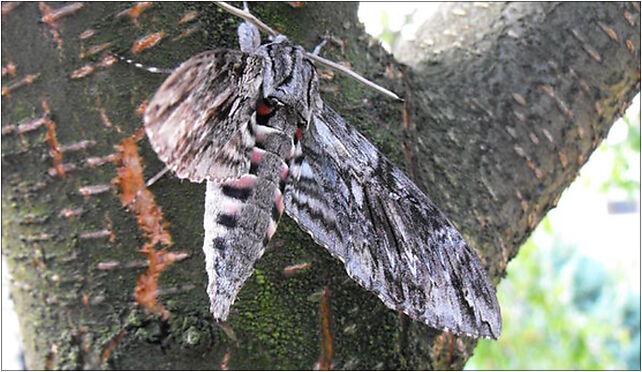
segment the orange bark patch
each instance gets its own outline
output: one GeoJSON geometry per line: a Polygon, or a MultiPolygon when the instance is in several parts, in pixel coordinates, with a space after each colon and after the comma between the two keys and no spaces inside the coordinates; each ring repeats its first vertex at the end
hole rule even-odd
{"type": "Polygon", "coordinates": [[[78,191],[79,194],[85,197],[88,197],[93,195],[100,194],[106,192],[110,190],[110,185],[108,184],[97,184],[99,185],[94,185],[84,186],[79,188],[78,191]]]}
{"type": "Polygon", "coordinates": [[[97,264],[97,269],[100,270],[114,270],[120,266],[120,263],[117,261],[108,261],[106,262],[101,262],[97,264]]]}
{"type": "Polygon", "coordinates": [[[35,130],[39,128],[44,125],[46,121],[44,116],[40,118],[35,119],[19,124],[10,124],[6,126],[2,127],[2,135],[10,134],[11,133],[15,133],[19,135],[28,132],[35,130]]]}
{"type": "Polygon", "coordinates": [[[158,244],[168,247],[172,245],[171,236],[167,230],[168,224],[163,218],[161,208],[156,205],[153,194],[148,190],[144,188],[143,169],[142,161],[138,153],[138,149],[134,137],[129,137],[121,142],[117,147],[118,155],[116,161],[118,167],[117,176],[114,183],[119,185],[120,189],[119,197],[122,204],[133,212],[136,216],[138,225],[147,240],[140,252],[147,256],[149,263],[148,270],[139,277],[135,291],[136,301],[148,311],[158,314],[164,319],[169,318],[169,312],[158,303],[156,298],[158,278],[163,270],[169,265],[184,258],[183,254],[167,252],[165,248],[157,251],[154,247],[158,244]]]}
{"type": "Polygon", "coordinates": [[[325,288],[323,292],[323,297],[322,297],[320,310],[321,310],[320,320],[321,330],[321,353],[318,361],[316,367],[317,370],[331,370],[331,363],[333,350],[332,347],[332,338],[330,330],[330,313],[329,300],[330,292],[328,288],[325,288]]]}
{"type": "Polygon", "coordinates": [[[168,223],[163,220],[161,209],[155,204],[153,194],[145,189],[140,192],[134,202],[134,211],[137,216],[137,222],[146,237],[152,245],[159,244],[168,246],[172,245],[170,233],[165,229],[168,227],[168,223]]]}
{"type": "Polygon", "coordinates": [[[118,154],[115,164],[119,165],[117,172],[118,174],[114,182],[119,184],[120,188],[120,199],[122,204],[126,207],[130,205],[134,199],[138,191],[142,189],[143,184],[142,167],[141,160],[138,154],[137,145],[128,137],[117,146],[118,154]]]}
{"type": "Polygon", "coordinates": [[[229,369],[229,365],[230,355],[231,357],[230,349],[228,348],[225,354],[221,363],[220,369],[223,371],[228,371],[229,369]]]}
{"type": "Polygon", "coordinates": [[[26,76],[25,76],[24,80],[23,78],[24,84],[30,84],[40,75],[38,74],[31,74],[26,76]]]}
{"type": "Polygon", "coordinates": [[[50,347],[50,349],[47,353],[45,357],[45,367],[47,370],[51,370],[55,369],[55,361],[57,353],[57,345],[53,342],[50,347]]]}
{"type": "Polygon", "coordinates": [[[104,125],[109,128],[113,127],[112,126],[112,124],[106,113],[105,109],[104,108],[100,108],[99,112],[104,125]]]}
{"type": "Polygon", "coordinates": [[[103,351],[101,359],[101,362],[104,363],[109,357],[111,352],[122,340],[127,333],[128,332],[124,329],[111,339],[103,351]]]}
{"type": "Polygon", "coordinates": [[[62,18],[75,13],[83,8],[84,4],[80,2],[73,3],[52,11],[51,8],[42,2],[41,1],[40,8],[43,15],[41,19],[42,22],[47,24],[54,29],[57,25],[57,22],[62,18]]]}
{"type": "Polygon", "coordinates": [[[143,115],[146,110],[148,102],[147,100],[144,100],[137,108],[134,113],[138,116],[143,116],[143,115]]]}
{"type": "Polygon", "coordinates": [[[177,41],[185,38],[191,35],[196,31],[200,28],[199,27],[198,25],[194,25],[181,32],[182,33],[178,36],[172,39],[173,41],[177,41]]]}
{"type": "Polygon", "coordinates": [[[130,8],[124,10],[117,14],[116,17],[128,16],[131,20],[134,25],[138,27],[139,25],[138,19],[144,10],[151,6],[153,2],[140,2],[130,8]]]}
{"type": "Polygon", "coordinates": [[[72,72],[70,76],[71,79],[78,79],[83,78],[89,75],[95,71],[95,69],[92,65],[88,64],[72,72]]]}
{"type": "Polygon", "coordinates": [[[107,163],[113,162],[116,158],[117,157],[113,154],[109,154],[109,155],[102,157],[92,157],[85,159],[85,164],[90,168],[92,168],[103,165],[107,163]]]}
{"type": "Polygon", "coordinates": [[[19,6],[23,2],[17,1],[10,1],[6,2],[2,2],[1,7],[1,14],[3,17],[10,13],[12,10],[19,6]]]}
{"type": "Polygon", "coordinates": [[[180,21],[179,19],[178,25],[186,23],[191,21],[196,18],[196,17],[198,13],[195,11],[188,11],[181,19],[180,21]]]}
{"type": "Polygon", "coordinates": [[[164,32],[160,31],[152,34],[147,35],[135,41],[135,42],[132,48],[132,52],[136,54],[141,52],[146,49],[150,48],[154,46],[160,42],[164,36],[164,32]]]}
{"type": "MultiPolygon", "coordinates": [[[[71,79],[78,79],[83,78],[95,72],[97,67],[100,68],[106,68],[110,67],[117,61],[116,57],[110,55],[106,55],[101,61],[94,66],[90,64],[86,64],[86,65],[72,72],[71,76],[70,74],[71,79]]],[[[81,54],[80,58],[83,58],[83,54],[81,54]]]]}
{"type": "Polygon", "coordinates": [[[455,340],[454,336],[452,334],[448,334],[448,351],[446,359],[448,365],[450,365],[452,362],[453,352],[454,352],[455,340]]]}
{"type": "Polygon", "coordinates": [[[132,136],[132,139],[136,142],[137,142],[145,137],[145,131],[144,127],[141,126],[132,136]]]}
{"type": "Polygon", "coordinates": [[[444,334],[440,334],[436,339],[433,345],[433,359],[437,359],[439,356],[443,347],[445,342],[445,338],[444,334]]]}
{"type": "Polygon", "coordinates": [[[79,234],[79,238],[84,240],[99,239],[109,237],[110,239],[113,233],[111,230],[107,229],[101,229],[103,230],[92,231],[88,231],[80,232],[79,234]]]}
{"type": "Polygon", "coordinates": [[[91,47],[87,50],[82,52],[79,57],[82,59],[92,55],[94,55],[108,48],[111,44],[111,42],[106,42],[101,44],[95,45],[91,47]]]}
{"type": "Polygon", "coordinates": [[[77,216],[78,216],[83,213],[84,209],[81,207],[73,209],[69,208],[64,208],[59,212],[58,217],[61,218],[68,219],[72,219],[77,216]]]}
{"type": "Polygon", "coordinates": [[[11,62],[9,62],[6,66],[1,68],[1,74],[2,76],[9,75],[13,77],[15,77],[16,71],[16,65],[11,62]]]}
{"type": "Polygon", "coordinates": [[[93,36],[96,32],[95,30],[90,28],[82,32],[79,36],[80,39],[83,40],[87,39],[93,36]]]}
{"type": "Polygon", "coordinates": [[[46,24],[50,27],[50,31],[56,43],[59,50],[62,50],[62,39],[57,29],[57,22],[64,17],[75,13],[83,8],[84,4],[81,2],[72,3],[52,11],[50,7],[41,1],[39,6],[42,15],[41,22],[46,24]]]}
{"type": "Polygon", "coordinates": [[[78,169],[78,167],[73,163],[62,163],[59,168],[58,166],[49,168],[48,170],[48,174],[53,177],[58,174],[59,174],[59,169],[61,166],[63,173],[67,174],[72,171],[78,169]]]}
{"type": "Polygon", "coordinates": [[[334,79],[335,75],[335,73],[331,70],[322,70],[320,71],[319,72],[319,78],[329,81],[331,81],[334,79]]]}
{"type": "Polygon", "coordinates": [[[50,27],[50,31],[54,39],[57,44],[59,50],[63,49],[62,48],[62,40],[56,28],[56,23],[52,20],[51,13],[51,8],[42,1],[38,4],[42,15],[41,21],[49,25],[50,27]]]}
{"type": "Polygon", "coordinates": [[[48,118],[49,109],[45,101],[43,101],[43,108],[45,108],[46,113],[45,124],[47,127],[47,132],[45,136],[45,139],[49,147],[50,156],[53,158],[53,166],[56,172],[61,178],[65,178],[65,169],[62,163],[62,152],[58,141],[56,137],[55,127],[55,122],[48,118]]]}
{"type": "Polygon", "coordinates": [[[169,312],[161,305],[156,300],[156,292],[158,285],[158,278],[166,265],[160,264],[164,251],[158,251],[146,245],[141,251],[141,253],[146,254],[149,261],[149,268],[138,279],[136,283],[136,302],[143,306],[145,310],[153,312],[160,315],[164,319],[169,319],[169,312]]]}
{"type": "Polygon", "coordinates": [[[283,273],[286,277],[290,277],[298,274],[305,271],[310,267],[310,263],[309,262],[306,262],[302,263],[288,266],[283,269],[283,273]]]}
{"type": "Polygon", "coordinates": [[[624,17],[630,25],[631,27],[635,27],[635,21],[632,14],[625,10],[624,9],[623,15],[624,17]]]}
{"type": "Polygon", "coordinates": [[[611,28],[601,23],[598,23],[599,25],[602,29],[608,36],[611,39],[615,42],[619,41],[618,40],[618,37],[616,32],[611,28]]]}
{"type": "Polygon", "coordinates": [[[171,264],[176,261],[176,255],[169,253],[164,249],[160,250],[156,250],[150,245],[146,244],[140,252],[147,255],[149,262],[148,270],[139,277],[135,291],[135,296],[136,302],[143,306],[146,310],[160,315],[165,320],[169,318],[169,313],[162,305],[158,304],[156,296],[158,279],[162,271],[171,264]]]}
{"type": "Polygon", "coordinates": [[[565,168],[567,164],[567,158],[565,154],[561,151],[558,152],[559,158],[563,168],[565,168]]]}
{"type": "Polygon", "coordinates": [[[599,102],[595,102],[595,111],[598,116],[602,116],[602,110],[601,106],[599,102]]]}
{"type": "Polygon", "coordinates": [[[26,76],[21,80],[13,83],[8,86],[4,87],[3,85],[1,92],[2,97],[3,96],[7,96],[13,91],[23,86],[28,85],[29,85],[34,82],[39,75],[40,74],[31,74],[26,76]]]}
{"type": "Polygon", "coordinates": [[[97,65],[98,67],[105,68],[112,66],[117,60],[116,57],[115,57],[111,55],[106,55],[97,65]]]}

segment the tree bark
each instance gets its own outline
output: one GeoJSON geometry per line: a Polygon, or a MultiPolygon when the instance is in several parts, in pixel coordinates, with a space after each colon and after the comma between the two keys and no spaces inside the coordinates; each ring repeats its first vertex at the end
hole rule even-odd
{"type": "MultiPolygon", "coordinates": [[[[190,184],[166,175],[151,188],[174,243],[169,251],[189,253],[189,257],[168,267],[159,277],[158,301],[169,313],[169,318],[147,313],[133,300],[138,278],[146,271],[145,258],[139,251],[146,242],[134,214],[121,205],[119,188],[87,189],[82,187],[110,184],[118,171],[109,154],[142,126],[135,109],[153,94],[164,78],[120,63],[102,67],[103,53],[83,56],[93,46],[109,42],[108,49],[152,66],[174,67],[196,53],[216,47],[237,48],[236,30],[239,20],[209,4],[160,3],[119,16],[128,5],[113,3],[86,3],[60,16],[54,3],[47,19],[44,6],[30,2],[9,10],[3,2],[2,43],[3,89],[2,104],[2,252],[13,277],[11,289],[19,317],[28,368],[203,369],[309,369],[329,361],[333,369],[459,369],[473,352],[476,340],[438,332],[387,309],[376,297],[350,280],[342,266],[284,216],[269,249],[237,298],[226,326],[215,325],[210,314],[202,250],[204,184],[190,184]],[[139,37],[163,31],[159,44],[134,55],[130,48],[139,37]],[[309,268],[293,275],[284,274],[284,267],[308,262],[309,268]],[[66,167],[65,178],[59,176],[54,148],[62,154],[61,167],[66,167]],[[77,70],[90,63],[94,71],[79,79],[77,70]],[[194,21],[179,22],[189,11],[197,12],[194,21]],[[16,67],[15,78],[3,71],[12,62],[16,67]],[[78,151],[64,147],[87,139],[78,151]],[[55,123],[56,146],[49,120],[36,121],[43,116],[55,123]],[[37,77],[15,85],[30,73],[37,77]]],[[[640,2],[622,3],[575,3],[455,4],[424,27],[432,42],[419,46],[410,68],[397,62],[366,35],[356,17],[357,3],[307,3],[298,8],[281,3],[251,4],[253,14],[310,50],[326,31],[346,41],[344,48],[328,46],[321,52],[331,59],[350,62],[352,69],[404,96],[409,117],[404,121],[403,106],[340,76],[323,83],[324,101],[358,129],[416,181],[457,226],[482,259],[495,285],[500,281],[511,258],[574,177],[640,88],[640,2]]],[[[144,139],[138,142],[146,180],[164,167],[144,139]]]]}

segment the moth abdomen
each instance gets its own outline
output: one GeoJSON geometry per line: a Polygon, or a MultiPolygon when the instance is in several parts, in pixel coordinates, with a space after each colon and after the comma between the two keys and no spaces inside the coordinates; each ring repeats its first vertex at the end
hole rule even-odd
{"type": "Polygon", "coordinates": [[[237,226],[239,217],[233,214],[219,213],[218,217],[217,218],[217,223],[227,228],[233,229],[237,226]]]}
{"type": "Polygon", "coordinates": [[[229,314],[229,309],[244,281],[251,275],[256,260],[261,257],[269,240],[274,233],[278,219],[273,211],[283,211],[282,200],[277,187],[273,182],[250,175],[245,175],[241,181],[235,180],[220,183],[207,181],[204,225],[205,229],[204,250],[209,281],[207,289],[210,298],[212,314],[216,319],[225,320],[229,314]],[[238,196],[242,194],[239,190],[251,190],[243,201],[238,196]],[[229,190],[238,190],[231,194],[229,190]]]}
{"type": "Polygon", "coordinates": [[[224,183],[221,188],[222,194],[230,198],[236,199],[240,202],[246,202],[252,194],[256,180],[255,182],[255,177],[251,179],[251,182],[249,177],[245,177],[243,180],[239,179],[229,183],[224,183]]]}
{"type": "Polygon", "coordinates": [[[287,178],[289,168],[284,160],[276,154],[257,147],[255,147],[252,151],[250,158],[251,160],[251,165],[249,173],[261,178],[269,179],[269,180],[278,185],[282,179],[287,178]]]}

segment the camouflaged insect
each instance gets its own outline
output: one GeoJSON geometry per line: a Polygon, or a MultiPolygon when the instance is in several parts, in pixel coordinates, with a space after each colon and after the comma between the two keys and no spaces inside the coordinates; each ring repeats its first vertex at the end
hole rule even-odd
{"type": "Polygon", "coordinates": [[[320,99],[317,72],[301,47],[293,45],[281,34],[261,46],[258,28],[244,21],[239,28],[241,51],[220,49],[199,54],[186,61],[171,74],[158,90],[146,109],[144,123],[149,141],[161,160],[180,178],[196,182],[207,181],[204,222],[205,235],[203,247],[209,279],[207,289],[214,319],[225,320],[238,293],[274,234],[283,211],[295,220],[315,241],[343,263],[350,277],[375,294],[390,308],[401,312],[434,328],[477,337],[500,337],[501,317],[495,292],[478,258],[443,214],[425,194],[370,143],[320,99]]]}

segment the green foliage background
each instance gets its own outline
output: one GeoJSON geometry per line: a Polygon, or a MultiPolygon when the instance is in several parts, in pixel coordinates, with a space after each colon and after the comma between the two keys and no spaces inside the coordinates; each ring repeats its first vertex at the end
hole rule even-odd
{"type": "MultiPolygon", "coordinates": [[[[554,225],[547,216],[521,248],[517,257],[509,263],[507,276],[498,286],[498,296],[503,315],[503,332],[499,341],[480,340],[474,354],[467,364],[465,369],[640,369],[640,297],[639,286],[635,289],[630,277],[583,253],[582,247],[567,243],[564,238],[564,232],[554,225]],[[542,241],[551,243],[537,244],[542,241]]],[[[610,176],[598,186],[591,182],[591,174],[582,171],[575,182],[585,188],[593,187],[605,195],[623,195],[629,206],[636,206],[638,223],[640,218],[640,180],[638,170],[631,165],[640,159],[640,109],[638,96],[633,106],[612,130],[627,131],[623,141],[613,144],[607,139],[596,151],[589,162],[606,156],[604,172],[610,172],[610,176]]],[[[638,281],[639,277],[639,253],[634,250],[623,261],[638,260],[638,281]]],[[[573,185],[565,193],[578,191],[578,186],[573,185]]],[[[630,231],[631,236],[623,239],[633,239],[639,231],[630,231]]],[[[560,208],[564,207],[560,200],[560,208]]]]}

